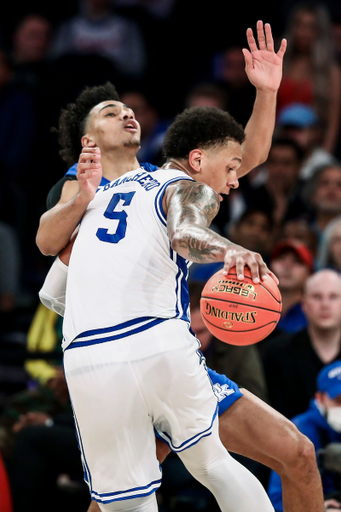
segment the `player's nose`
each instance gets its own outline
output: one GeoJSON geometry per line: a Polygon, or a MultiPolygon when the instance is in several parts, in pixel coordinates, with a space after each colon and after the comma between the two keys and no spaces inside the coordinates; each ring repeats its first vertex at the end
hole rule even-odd
{"type": "Polygon", "coordinates": [[[124,107],[122,110],[122,114],[124,119],[135,119],[135,115],[133,111],[133,110],[128,107],[124,107]]]}
{"type": "Polygon", "coordinates": [[[233,175],[229,177],[227,184],[227,185],[229,188],[230,189],[237,189],[239,186],[239,181],[236,173],[233,173],[233,175]]]}

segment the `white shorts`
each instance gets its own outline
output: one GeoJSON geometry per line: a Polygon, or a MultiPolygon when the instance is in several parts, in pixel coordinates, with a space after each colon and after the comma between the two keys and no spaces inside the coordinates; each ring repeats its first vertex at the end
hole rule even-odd
{"type": "Polygon", "coordinates": [[[217,403],[203,358],[198,351],[198,342],[188,329],[188,324],[181,320],[170,319],[142,332],[114,341],[97,342],[84,346],[70,345],[64,355],[65,373],[75,415],[76,426],[86,480],[89,486],[92,499],[104,503],[149,495],[161,485],[161,469],[156,457],[155,432],[168,443],[173,451],[181,451],[196,443],[204,436],[210,435],[213,421],[217,413],[217,403]]]}

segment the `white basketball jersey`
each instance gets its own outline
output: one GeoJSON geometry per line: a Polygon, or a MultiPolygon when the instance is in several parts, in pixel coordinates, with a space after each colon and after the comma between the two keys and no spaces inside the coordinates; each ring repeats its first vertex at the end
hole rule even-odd
{"type": "Polygon", "coordinates": [[[172,250],[167,233],[167,221],[162,206],[162,198],[167,185],[178,180],[191,179],[183,171],[159,169],[150,173],[141,168],[125,174],[124,176],[99,188],[94,199],[89,205],[81,222],[79,232],[72,251],[69,267],[66,295],[66,306],[63,330],[64,338],[63,347],[68,346],[75,338],[79,342],[95,335],[107,339],[121,338],[152,326],[161,319],[174,318],[189,320],[189,302],[187,282],[189,262],[172,250]]]}

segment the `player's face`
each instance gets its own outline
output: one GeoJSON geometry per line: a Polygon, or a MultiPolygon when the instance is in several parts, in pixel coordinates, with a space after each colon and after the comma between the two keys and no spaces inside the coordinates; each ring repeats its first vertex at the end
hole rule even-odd
{"type": "Polygon", "coordinates": [[[136,121],[134,113],[131,109],[124,104],[118,101],[107,100],[95,106],[90,113],[87,130],[96,144],[102,151],[114,149],[118,147],[130,147],[138,149],[140,145],[140,140],[141,132],[139,123],[136,121]]]}
{"type": "Polygon", "coordinates": [[[238,188],[239,184],[237,175],[237,171],[241,164],[242,158],[241,145],[234,141],[228,141],[224,146],[216,148],[210,148],[202,151],[202,156],[200,164],[201,168],[200,172],[198,176],[198,181],[202,181],[208,185],[219,194],[229,194],[231,188],[234,189],[238,188]]]}
{"type": "Polygon", "coordinates": [[[321,329],[330,329],[339,328],[341,325],[341,280],[333,275],[328,276],[324,275],[316,276],[311,281],[307,283],[307,288],[304,296],[303,307],[305,314],[310,324],[321,329]]]}

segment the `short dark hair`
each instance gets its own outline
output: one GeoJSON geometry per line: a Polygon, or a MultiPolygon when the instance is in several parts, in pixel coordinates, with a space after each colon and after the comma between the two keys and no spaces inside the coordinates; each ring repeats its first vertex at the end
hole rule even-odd
{"type": "Polygon", "coordinates": [[[163,145],[163,154],[165,158],[187,158],[192,150],[199,148],[206,149],[225,145],[228,140],[232,140],[242,144],[245,139],[245,133],[243,128],[229,113],[215,107],[192,107],[184,110],[182,113],[177,115],[174,121],[167,130],[163,145]]]}
{"type": "Polygon", "coordinates": [[[61,148],[59,153],[63,160],[70,166],[74,165],[77,161],[82,150],[81,139],[84,134],[87,119],[89,114],[93,107],[104,101],[110,100],[119,101],[119,96],[114,84],[107,82],[103,85],[90,87],[86,87],[77,98],[74,103],[70,103],[62,111],[59,120],[59,126],[57,130],[59,143],[61,148]]]}

